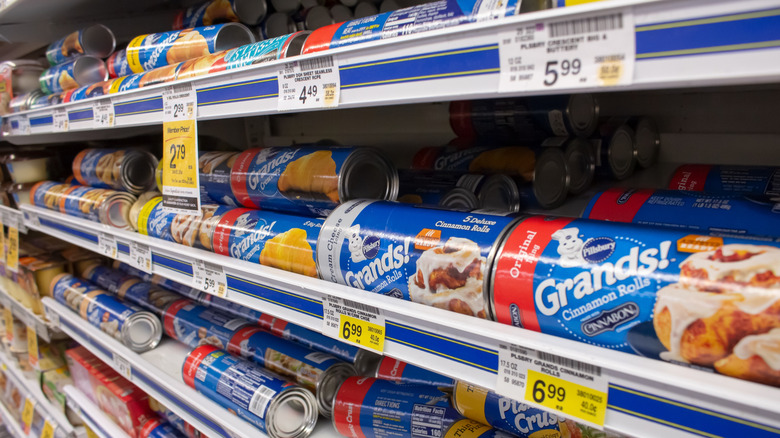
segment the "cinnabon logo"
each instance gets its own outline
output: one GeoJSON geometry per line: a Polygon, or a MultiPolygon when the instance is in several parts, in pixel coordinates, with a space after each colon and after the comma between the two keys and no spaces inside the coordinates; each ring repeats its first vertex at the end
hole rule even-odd
{"type": "Polygon", "coordinates": [[[519,327],[523,327],[522,322],[520,310],[518,306],[514,303],[509,305],[510,316],[511,322],[513,326],[519,327]]]}
{"type": "Polygon", "coordinates": [[[616,201],[618,205],[621,205],[626,203],[636,191],[635,189],[630,189],[626,191],[625,191],[616,201]]]}
{"type": "Polygon", "coordinates": [[[636,303],[632,302],[627,302],[613,309],[607,310],[603,312],[599,312],[595,317],[582,321],[581,328],[584,334],[591,337],[609,331],[613,331],[619,326],[638,317],[640,309],[636,303]]]}

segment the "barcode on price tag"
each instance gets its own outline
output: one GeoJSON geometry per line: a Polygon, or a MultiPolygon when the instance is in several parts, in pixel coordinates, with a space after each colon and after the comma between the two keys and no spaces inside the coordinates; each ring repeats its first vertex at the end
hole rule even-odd
{"type": "Polygon", "coordinates": [[[282,64],[277,77],[279,89],[278,98],[278,111],[284,111],[319,108],[330,108],[338,106],[340,98],[340,74],[336,59],[331,56],[290,62],[282,64]]]}
{"type": "Polygon", "coordinates": [[[152,263],[151,250],[149,246],[136,242],[131,242],[130,247],[130,264],[135,267],[147,273],[152,273],[152,263]]]}
{"type": "Polygon", "coordinates": [[[226,297],[227,293],[227,286],[226,275],[222,266],[200,260],[196,260],[193,266],[193,281],[194,287],[198,288],[206,292],[222,298],[226,297]]]}
{"type": "Polygon", "coordinates": [[[11,135],[30,135],[31,129],[28,116],[27,115],[23,115],[18,117],[11,120],[11,135]]]}
{"type": "Polygon", "coordinates": [[[323,334],[336,338],[369,350],[383,352],[385,339],[385,317],[379,308],[348,300],[328,295],[323,298],[323,334]]]}
{"type": "Polygon", "coordinates": [[[52,116],[53,132],[63,132],[68,131],[69,127],[69,122],[67,110],[64,108],[57,108],[52,111],[52,116]]]}
{"type": "Polygon", "coordinates": [[[45,420],[44,425],[41,432],[40,438],[54,438],[55,434],[55,430],[56,428],[51,420],[45,420]]]}
{"type": "Polygon", "coordinates": [[[603,430],[607,404],[607,398],[609,383],[607,378],[603,375],[600,367],[545,352],[528,349],[509,344],[499,344],[499,366],[496,385],[496,392],[503,396],[548,410],[552,410],[561,415],[603,430]]]}
{"type": "Polygon", "coordinates": [[[39,218],[37,214],[35,213],[28,212],[24,212],[25,223],[31,225],[35,227],[39,227],[41,226],[39,218]]]}
{"type": "Polygon", "coordinates": [[[100,253],[108,257],[113,258],[117,258],[117,244],[115,236],[107,233],[100,232],[98,235],[98,248],[100,253]]]}
{"type": "Polygon", "coordinates": [[[197,94],[190,83],[186,83],[167,87],[163,92],[163,144],[162,179],[163,209],[169,212],[197,216],[201,215],[201,205],[198,164],[197,105],[197,94]]]}
{"type": "Polygon", "coordinates": [[[116,368],[120,375],[131,381],[132,378],[132,368],[130,364],[126,359],[115,353],[113,355],[113,360],[115,364],[116,368]]]}
{"type": "Polygon", "coordinates": [[[113,104],[110,98],[106,99],[100,99],[93,104],[93,124],[94,128],[105,128],[114,126],[114,121],[115,113],[113,104]]]}
{"type": "Polygon", "coordinates": [[[635,56],[635,27],[631,7],[626,9],[568,20],[551,20],[527,23],[499,34],[500,77],[498,90],[503,92],[587,88],[632,84],[635,56]]]}

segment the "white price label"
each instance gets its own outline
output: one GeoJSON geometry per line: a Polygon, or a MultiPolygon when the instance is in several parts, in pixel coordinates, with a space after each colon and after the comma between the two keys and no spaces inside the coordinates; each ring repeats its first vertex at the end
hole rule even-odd
{"type": "Polygon", "coordinates": [[[340,98],[340,75],[337,62],[331,55],[318,58],[284,63],[279,71],[277,76],[279,89],[278,98],[278,111],[286,111],[319,108],[332,108],[338,106],[340,98]]]}
{"type": "Polygon", "coordinates": [[[227,284],[226,275],[222,266],[200,260],[196,260],[193,266],[193,281],[194,287],[198,288],[206,292],[217,296],[223,298],[227,296],[227,284]]]}
{"type": "Polygon", "coordinates": [[[22,222],[21,212],[14,211],[9,209],[2,209],[2,220],[4,225],[10,227],[20,229],[22,222]]]}
{"type": "Polygon", "coordinates": [[[117,258],[117,244],[115,236],[107,233],[100,232],[98,235],[98,247],[99,253],[111,258],[117,258]]]}
{"type": "Polygon", "coordinates": [[[378,308],[360,303],[328,295],[323,298],[323,334],[382,354],[384,348],[385,334],[385,319],[382,311],[378,308]]]}
{"type": "Polygon", "coordinates": [[[121,375],[130,381],[132,378],[132,368],[130,364],[126,359],[115,353],[113,355],[113,359],[116,369],[119,373],[121,375]]]}
{"type": "Polygon", "coordinates": [[[152,273],[152,263],[151,250],[149,246],[136,242],[130,242],[130,264],[135,267],[147,273],[152,273]]]}
{"type": "Polygon", "coordinates": [[[524,348],[514,345],[499,344],[499,364],[496,385],[496,392],[501,395],[554,412],[603,430],[607,404],[607,397],[609,385],[608,379],[603,375],[600,367],[544,352],[524,348]]]}
{"type": "Polygon", "coordinates": [[[113,104],[110,98],[108,99],[100,99],[93,104],[93,128],[105,128],[114,126],[115,113],[113,104]]]}
{"type": "Polygon", "coordinates": [[[23,115],[18,117],[11,120],[11,135],[31,135],[31,129],[29,119],[27,115],[23,115]]]}
{"type": "Polygon", "coordinates": [[[53,132],[63,132],[68,131],[69,127],[69,122],[67,110],[64,108],[58,108],[53,110],[52,115],[53,132]]]}
{"type": "Polygon", "coordinates": [[[635,59],[635,29],[632,9],[626,9],[566,20],[550,20],[520,25],[514,29],[499,33],[500,76],[499,91],[506,92],[600,87],[632,84],[635,59]]]}
{"type": "Polygon", "coordinates": [[[39,227],[41,226],[39,218],[37,214],[35,213],[28,212],[24,212],[24,220],[25,224],[29,224],[35,227],[39,227]]]}
{"type": "Polygon", "coordinates": [[[49,308],[45,308],[45,314],[50,326],[59,329],[61,324],[59,315],[54,311],[50,310],[49,308]]]}

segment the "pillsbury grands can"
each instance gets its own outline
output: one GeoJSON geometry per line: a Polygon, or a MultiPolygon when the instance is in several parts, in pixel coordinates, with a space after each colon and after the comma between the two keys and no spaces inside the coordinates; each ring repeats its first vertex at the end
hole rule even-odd
{"type": "Polygon", "coordinates": [[[234,196],[244,207],[267,209],[316,216],[328,215],[339,203],[356,198],[395,199],[398,191],[398,181],[397,172],[391,162],[378,152],[369,148],[337,147],[269,147],[249,149],[241,154],[232,168],[231,183],[234,196]]]}
{"type": "Polygon", "coordinates": [[[321,279],[469,315],[485,318],[487,314],[482,293],[486,289],[487,271],[492,261],[498,242],[514,219],[508,217],[423,208],[383,201],[357,200],[340,205],[325,221],[317,246],[317,261],[321,279]]]}
{"type": "Polygon", "coordinates": [[[296,216],[279,213],[241,208],[236,208],[222,215],[214,230],[212,244],[215,253],[235,258],[313,277],[317,276],[315,257],[317,241],[323,221],[322,219],[296,216]]]}
{"type": "Polygon", "coordinates": [[[453,423],[463,418],[451,405],[448,394],[433,386],[402,384],[374,378],[352,376],[341,385],[334,400],[333,425],[337,432],[346,437],[369,438],[412,437],[441,437],[453,423]]]}
{"type": "Polygon", "coordinates": [[[86,279],[116,295],[121,299],[128,301],[161,316],[170,303],[182,299],[181,295],[161,288],[118,270],[99,264],[95,264],[84,270],[83,275],[86,279]]]}
{"type": "Polygon", "coordinates": [[[58,93],[99,82],[104,81],[108,79],[108,73],[106,69],[105,64],[101,59],[90,56],[82,56],[71,61],[48,68],[43,72],[39,78],[41,89],[45,94],[51,94],[58,93]]]}
{"type": "Polygon", "coordinates": [[[757,343],[778,342],[780,315],[780,244],[732,238],[695,235],[690,231],[593,220],[529,216],[518,222],[501,244],[492,269],[488,301],[491,317],[500,322],[616,350],[677,363],[711,367],[723,374],[780,386],[780,369],[757,343]]]}
{"type": "Polygon", "coordinates": [[[240,22],[250,26],[254,26],[260,23],[265,16],[267,11],[267,4],[265,0],[208,0],[198,5],[192,6],[187,9],[180,12],[174,20],[173,29],[179,29],[206,26],[229,22],[240,22]]]}
{"type": "Polygon", "coordinates": [[[106,61],[106,67],[110,78],[118,78],[130,75],[133,73],[129,66],[127,58],[126,49],[122,49],[113,53],[106,61]]]}
{"type": "Polygon", "coordinates": [[[384,355],[382,359],[378,365],[375,374],[376,378],[393,381],[400,383],[417,384],[435,386],[442,390],[450,391],[455,384],[454,379],[445,376],[401,361],[384,355]]]}
{"type": "Polygon", "coordinates": [[[132,72],[139,73],[168,65],[172,65],[191,59],[219,52],[255,42],[254,36],[249,29],[239,23],[227,23],[218,25],[193,28],[138,36],[129,43],[126,50],[128,63],[132,72]]]}
{"type": "Polygon", "coordinates": [[[145,422],[141,428],[139,434],[139,438],[182,438],[182,436],[174,426],[170,423],[157,418],[151,418],[145,422]]]}
{"type": "Polygon", "coordinates": [[[726,166],[695,164],[686,164],[677,168],[667,187],[672,190],[702,191],[715,194],[728,193],[733,193],[751,195],[765,195],[773,197],[780,197],[780,168],[776,167],[746,166],[726,166]]]}
{"type": "Polygon", "coordinates": [[[127,191],[134,194],[138,194],[154,188],[155,182],[155,169],[158,163],[157,159],[149,152],[135,149],[84,149],[75,158],[72,165],[73,174],[80,184],[100,188],[108,188],[127,191]]]}
{"type": "Polygon", "coordinates": [[[201,209],[201,217],[183,214],[178,214],[164,210],[161,196],[150,199],[142,208],[138,216],[137,228],[139,233],[146,235],[192,247],[210,249],[216,219],[233,208],[214,204],[202,204],[201,209]]]}
{"type": "Polygon", "coordinates": [[[116,42],[113,34],[110,29],[101,24],[96,24],[89,27],[73,32],[67,36],[49,45],[46,51],[46,58],[52,66],[58,65],[80,56],[87,55],[93,56],[97,58],[107,58],[114,50],[116,42]]]}
{"type": "Polygon", "coordinates": [[[199,153],[199,181],[201,188],[201,193],[205,192],[209,199],[216,203],[231,206],[238,206],[239,204],[232,192],[230,180],[231,169],[240,154],[237,152],[203,151],[199,153]]]}
{"type": "Polygon", "coordinates": [[[327,417],[331,416],[333,399],[338,388],[346,378],[357,373],[353,366],[325,353],[315,351],[296,343],[278,337],[258,327],[243,327],[233,337],[226,349],[232,354],[250,359],[262,366],[287,378],[310,390],[315,394],[320,413],[327,417]]]}
{"type": "Polygon", "coordinates": [[[182,375],[185,383],[252,424],[271,438],[306,438],[312,433],[318,417],[318,412],[315,398],[310,391],[290,383],[274,373],[244,359],[237,358],[210,345],[204,345],[193,350],[188,356],[183,366],[182,375]]]}
{"type": "Polygon", "coordinates": [[[468,419],[462,419],[453,423],[443,436],[443,438],[511,438],[512,436],[479,422],[468,419]]]}
{"type": "Polygon", "coordinates": [[[43,181],[34,185],[30,192],[30,200],[33,205],[61,212],[61,213],[98,222],[118,228],[126,229],[130,228],[128,217],[131,206],[135,201],[135,197],[128,193],[105,189],[97,189],[89,187],[58,183],[50,181],[43,181]]]}
{"type": "Polygon", "coordinates": [[[232,339],[240,329],[251,324],[247,321],[216,309],[199,305],[188,299],[182,299],[170,304],[165,310],[163,316],[163,327],[166,334],[172,338],[193,348],[202,345],[213,345],[221,349],[226,349],[232,339]]]}
{"type": "Polygon", "coordinates": [[[51,284],[52,295],[55,300],[78,313],[82,318],[109,335],[115,338],[134,351],[141,352],[154,348],[159,344],[162,334],[162,328],[159,319],[153,314],[131,304],[124,302],[107,292],[85,281],[80,280],[70,274],[62,273],[53,278],[51,284]]]}

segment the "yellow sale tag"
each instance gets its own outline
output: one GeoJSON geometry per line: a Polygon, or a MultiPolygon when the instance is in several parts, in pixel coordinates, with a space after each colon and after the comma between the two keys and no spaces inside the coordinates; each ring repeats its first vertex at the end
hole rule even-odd
{"type": "Polygon", "coordinates": [[[39,352],[38,349],[38,339],[37,334],[33,326],[27,326],[27,332],[28,350],[29,362],[32,367],[37,369],[38,365],[39,352]]]}
{"type": "Polygon", "coordinates": [[[54,438],[54,432],[55,428],[50,421],[46,420],[40,436],[40,438],[54,438]]]}
{"type": "Polygon", "coordinates": [[[22,421],[24,428],[25,435],[30,433],[30,427],[32,423],[35,403],[32,399],[28,397],[25,402],[25,404],[22,413],[22,421]]]}
{"type": "Polygon", "coordinates": [[[164,146],[163,185],[177,187],[198,189],[198,161],[195,119],[182,120],[164,123],[164,146]]]}
{"type": "Polygon", "coordinates": [[[339,337],[344,340],[353,342],[365,347],[375,350],[381,353],[383,351],[385,339],[385,329],[383,326],[359,319],[346,315],[340,314],[340,324],[339,337]]]}
{"type": "Polygon", "coordinates": [[[8,246],[6,262],[8,269],[14,272],[18,270],[19,241],[18,229],[14,227],[9,227],[8,232],[8,246]]]}
{"type": "Polygon", "coordinates": [[[198,156],[197,117],[197,94],[190,84],[181,84],[167,88],[163,93],[163,142],[162,184],[163,206],[166,211],[198,216],[201,216],[200,203],[198,156]]]}
{"type": "Polygon", "coordinates": [[[88,438],[100,438],[97,434],[90,429],[86,424],[85,427],[86,433],[88,438]]]}
{"type": "Polygon", "coordinates": [[[529,369],[527,373],[525,400],[552,409],[559,411],[565,415],[599,425],[603,427],[607,405],[607,394],[597,390],[529,369]]]}
{"type": "Polygon", "coordinates": [[[2,221],[2,218],[0,216],[0,263],[5,264],[6,262],[6,253],[5,240],[4,225],[2,221]]]}
{"type": "Polygon", "coordinates": [[[6,338],[9,342],[13,342],[13,317],[11,309],[9,307],[5,307],[3,311],[3,316],[5,321],[6,333],[6,338]]]}

